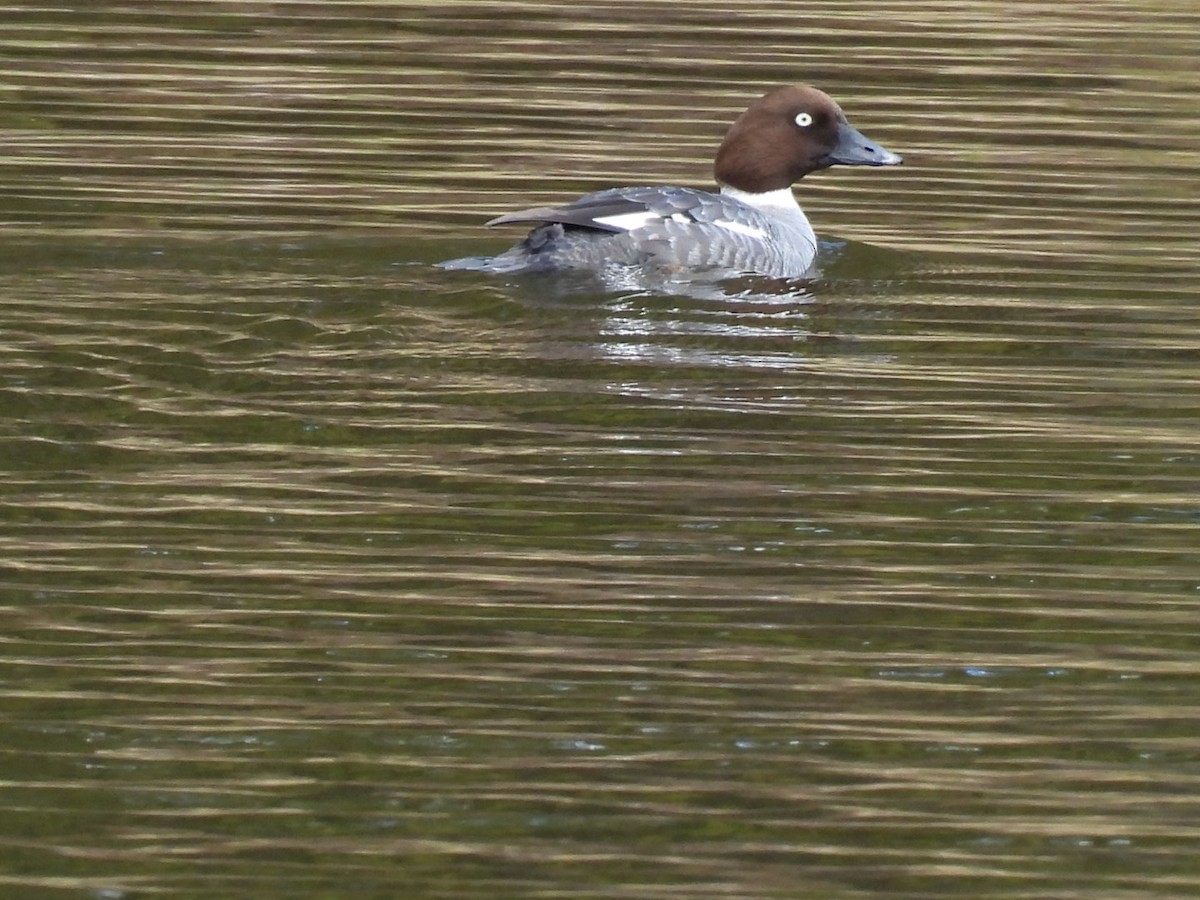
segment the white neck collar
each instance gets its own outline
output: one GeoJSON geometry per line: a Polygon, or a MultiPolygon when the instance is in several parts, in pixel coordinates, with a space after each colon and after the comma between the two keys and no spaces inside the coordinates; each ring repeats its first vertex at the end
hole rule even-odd
{"type": "Polygon", "coordinates": [[[744,191],[723,183],[719,183],[721,194],[731,197],[749,205],[761,209],[765,208],[783,211],[790,211],[799,210],[799,206],[790,187],[759,193],[744,191]]]}

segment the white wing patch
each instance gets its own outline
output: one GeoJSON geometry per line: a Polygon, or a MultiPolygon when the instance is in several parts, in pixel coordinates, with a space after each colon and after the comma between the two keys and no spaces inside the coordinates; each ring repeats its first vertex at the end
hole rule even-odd
{"type": "MultiPolygon", "coordinates": [[[[594,220],[597,224],[626,231],[631,231],[658,222],[671,221],[682,224],[690,224],[696,221],[684,213],[676,212],[668,218],[647,210],[617,214],[599,217],[594,220]]],[[[756,239],[766,238],[766,232],[759,228],[729,219],[717,219],[711,224],[756,239]]]]}
{"type": "Polygon", "coordinates": [[[595,218],[596,223],[623,230],[633,230],[657,220],[661,220],[661,216],[649,211],[639,211],[630,213],[619,214],[595,218]]]}
{"type": "Polygon", "coordinates": [[[672,221],[685,224],[694,221],[684,213],[676,212],[667,219],[661,215],[647,210],[634,212],[600,217],[593,220],[598,224],[605,225],[614,228],[629,231],[657,222],[672,221]]]}
{"type": "Polygon", "coordinates": [[[714,220],[713,224],[731,231],[739,233],[753,238],[760,239],[765,237],[766,233],[761,229],[735,221],[726,219],[714,220]]]}

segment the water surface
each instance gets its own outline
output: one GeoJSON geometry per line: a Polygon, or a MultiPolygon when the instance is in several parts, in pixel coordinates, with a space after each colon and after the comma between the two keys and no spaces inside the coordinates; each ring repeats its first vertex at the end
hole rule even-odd
{"type": "Polygon", "coordinates": [[[478,3],[99,3],[78,11],[21,4],[9,10],[0,109],[0,552],[1,886],[12,898],[239,897],[1180,897],[1198,892],[1200,536],[1197,139],[1193,81],[1200,19],[1187,3],[478,3]],[[483,230],[487,217],[618,183],[706,184],[719,135],[750,98],[779,81],[815,82],[839,100],[860,129],[906,157],[902,169],[822,172],[797,190],[826,247],[822,277],[789,293],[608,291],[439,271],[434,261],[505,248],[520,232],[483,230]]]}

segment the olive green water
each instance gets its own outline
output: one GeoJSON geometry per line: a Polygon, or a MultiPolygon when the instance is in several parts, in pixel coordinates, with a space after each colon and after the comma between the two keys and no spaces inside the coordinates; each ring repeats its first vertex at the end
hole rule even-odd
{"type": "Polygon", "coordinates": [[[481,3],[332,2],[9,5],[0,42],[0,893],[4,898],[866,898],[1173,898],[1200,894],[1200,118],[1195,103],[1200,16],[1191,2],[481,3]],[[712,150],[728,122],[769,84],[815,82],[840,101],[856,127],[906,158],[900,170],[830,170],[797,188],[827,252],[821,279],[788,295],[579,291],[435,269],[435,260],[502,249],[521,233],[480,228],[489,216],[621,183],[707,184],[712,150]]]}

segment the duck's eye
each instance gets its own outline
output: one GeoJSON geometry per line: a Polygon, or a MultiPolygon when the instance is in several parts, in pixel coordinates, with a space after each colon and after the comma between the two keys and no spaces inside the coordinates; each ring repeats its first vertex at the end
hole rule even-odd
{"type": "Polygon", "coordinates": [[[801,127],[806,128],[813,124],[813,116],[807,112],[801,112],[796,115],[794,120],[797,125],[801,127]]]}

